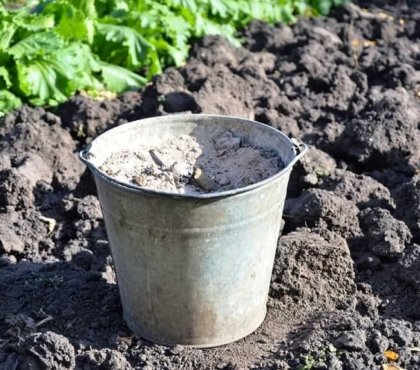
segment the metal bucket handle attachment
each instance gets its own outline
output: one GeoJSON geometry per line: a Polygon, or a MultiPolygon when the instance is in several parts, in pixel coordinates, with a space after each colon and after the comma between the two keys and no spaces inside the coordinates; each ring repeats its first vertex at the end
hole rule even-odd
{"type": "Polygon", "coordinates": [[[292,165],[298,161],[307,151],[308,150],[308,146],[294,138],[292,138],[290,139],[293,145],[294,145],[292,149],[294,151],[295,157],[293,161],[292,160],[292,165]]]}
{"type": "Polygon", "coordinates": [[[90,168],[90,163],[88,157],[90,154],[89,152],[92,146],[92,144],[88,144],[87,146],[80,151],[78,155],[80,160],[87,166],[90,168]]]}

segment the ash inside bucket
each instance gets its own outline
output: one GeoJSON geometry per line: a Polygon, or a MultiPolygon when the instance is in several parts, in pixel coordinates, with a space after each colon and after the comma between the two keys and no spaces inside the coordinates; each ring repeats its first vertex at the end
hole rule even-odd
{"type": "Polygon", "coordinates": [[[271,150],[248,145],[229,131],[225,131],[205,140],[188,135],[184,135],[164,141],[158,145],[142,146],[133,151],[122,151],[112,154],[102,165],[100,169],[110,176],[120,181],[155,190],[184,194],[198,194],[221,191],[239,188],[259,182],[277,173],[284,167],[280,158],[271,150]]]}

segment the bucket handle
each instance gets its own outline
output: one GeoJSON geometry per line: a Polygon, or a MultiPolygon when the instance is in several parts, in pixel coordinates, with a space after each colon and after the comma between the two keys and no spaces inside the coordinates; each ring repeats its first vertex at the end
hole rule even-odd
{"type": "Polygon", "coordinates": [[[89,166],[91,163],[88,158],[89,156],[89,152],[91,148],[92,144],[89,144],[79,152],[79,159],[87,166],[89,166]]]}
{"type": "Polygon", "coordinates": [[[297,140],[293,138],[292,137],[291,141],[293,145],[292,149],[295,154],[295,157],[292,163],[294,164],[295,163],[307,152],[308,148],[308,146],[302,142],[300,142],[297,140]]]}

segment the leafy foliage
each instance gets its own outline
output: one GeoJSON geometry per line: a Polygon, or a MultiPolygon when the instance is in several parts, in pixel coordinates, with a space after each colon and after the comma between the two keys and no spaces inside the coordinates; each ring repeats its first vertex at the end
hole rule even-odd
{"type": "Polygon", "coordinates": [[[36,0],[25,2],[20,6],[0,0],[0,116],[24,103],[53,106],[59,104],[78,91],[95,91],[108,90],[116,92],[139,88],[168,65],[181,65],[188,55],[190,43],[195,38],[211,34],[222,34],[237,46],[241,43],[236,34],[238,30],[255,18],[271,23],[296,21],[298,15],[314,16],[328,13],[331,7],[346,0],[144,0],[36,0]]]}

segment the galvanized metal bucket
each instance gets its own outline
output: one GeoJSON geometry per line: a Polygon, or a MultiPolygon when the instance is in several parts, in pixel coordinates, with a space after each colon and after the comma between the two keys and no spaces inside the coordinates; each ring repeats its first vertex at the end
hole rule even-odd
{"type": "Polygon", "coordinates": [[[132,330],[148,340],[165,345],[181,345],[197,347],[213,347],[237,340],[253,332],[264,320],[271,276],[288,180],[293,165],[307,150],[305,144],[297,145],[284,134],[266,125],[241,118],[213,115],[194,115],[188,114],[150,118],[125,124],[112,129],[99,136],[80,155],[81,160],[91,169],[94,174],[112,253],[126,322],[132,330]],[[259,183],[233,190],[197,195],[183,195],[150,190],[117,181],[100,170],[100,166],[111,153],[124,149],[134,149],[143,143],[149,144],[184,134],[199,135],[212,135],[222,129],[228,130],[250,144],[274,150],[280,157],[285,167],[282,171],[259,183]]]}

